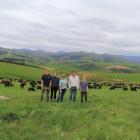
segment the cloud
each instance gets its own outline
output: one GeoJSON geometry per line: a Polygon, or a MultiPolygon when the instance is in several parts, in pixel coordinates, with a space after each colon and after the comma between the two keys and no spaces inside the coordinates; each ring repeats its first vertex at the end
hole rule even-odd
{"type": "Polygon", "coordinates": [[[104,1],[100,0],[60,0],[39,0],[21,0],[23,1],[15,0],[0,0],[0,47],[17,48],[25,48],[40,49],[50,51],[83,51],[101,53],[119,54],[130,55],[140,55],[140,42],[139,38],[140,34],[140,18],[139,20],[140,8],[139,10],[140,2],[137,0],[125,0],[123,1],[119,0],[115,1],[109,0],[104,1]]]}

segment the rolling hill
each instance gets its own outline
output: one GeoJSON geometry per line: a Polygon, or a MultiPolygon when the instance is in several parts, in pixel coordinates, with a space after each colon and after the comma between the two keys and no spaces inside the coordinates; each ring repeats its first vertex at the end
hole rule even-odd
{"type": "Polygon", "coordinates": [[[0,47],[0,61],[3,62],[7,62],[22,65],[37,67],[39,67],[43,65],[51,67],[56,69],[57,70],[62,71],[62,69],[66,69],[68,71],[72,69],[77,69],[83,71],[101,71],[122,72],[130,73],[135,72],[139,72],[140,70],[140,66],[138,65],[139,59],[139,57],[131,57],[114,55],[104,54],[89,53],[83,52],[50,52],[39,50],[19,49],[8,49],[0,47]],[[127,67],[127,69],[119,69],[115,70],[116,66],[123,67],[127,67]],[[113,69],[109,69],[110,65],[111,66],[115,67],[113,69]]]}

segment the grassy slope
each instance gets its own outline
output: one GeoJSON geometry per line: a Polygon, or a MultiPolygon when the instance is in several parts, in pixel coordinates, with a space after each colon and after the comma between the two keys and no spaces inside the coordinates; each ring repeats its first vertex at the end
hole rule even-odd
{"type": "Polygon", "coordinates": [[[140,73],[108,73],[100,72],[102,73],[97,73],[97,75],[98,75],[102,78],[106,80],[116,79],[120,79],[123,80],[127,82],[140,82],[140,73]]]}
{"type": "MultiPolygon", "coordinates": [[[[41,73],[42,75],[42,71],[41,69],[25,66],[18,65],[6,63],[0,62],[0,77],[18,78],[31,79],[40,79],[41,73]]],[[[100,78],[105,80],[116,79],[121,79],[127,81],[132,81],[130,82],[134,81],[139,82],[140,80],[140,73],[113,73],[105,72],[101,71],[103,72],[88,72],[91,73],[93,75],[93,79],[100,78]]],[[[71,71],[70,65],[65,64],[66,69],[64,69],[63,65],[62,67],[57,63],[52,63],[47,66],[52,67],[58,72],[66,72],[70,73],[71,71]]]]}
{"type": "Polygon", "coordinates": [[[90,91],[89,96],[89,102],[86,104],[81,104],[79,100],[79,93],[78,96],[78,100],[75,104],[68,102],[68,92],[63,103],[46,103],[45,101],[42,103],[39,102],[40,96],[39,92],[32,94],[27,92],[28,89],[22,90],[17,86],[7,89],[0,85],[0,95],[7,96],[11,98],[6,101],[0,101],[0,116],[7,113],[11,112],[16,114],[20,116],[27,116],[16,121],[11,122],[7,122],[0,119],[0,139],[5,140],[68,140],[140,140],[140,117],[140,96],[139,92],[133,94],[129,91],[125,92],[118,90],[110,92],[109,90],[105,88],[101,90],[90,91]]]}
{"type": "Polygon", "coordinates": [[[19,65],[6,63],[0,62],[0,77],[5,77],[14,78],[18,78],[33,79],[38,79],[42,73],[42,70],[41,69],[25,66],[19,65]]]}

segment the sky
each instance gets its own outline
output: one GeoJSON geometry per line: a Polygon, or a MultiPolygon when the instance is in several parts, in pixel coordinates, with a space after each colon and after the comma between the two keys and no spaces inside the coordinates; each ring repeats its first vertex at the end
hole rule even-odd
{"type": "Polygon", "coordinates": [[[100,53],[105,53],[119,55],[136,55],[140,56],[140,0],[0,0],[0,47],[11,48],[17,48],[38,49],[55,52],[62,51],[82,51],[100,53]]]}

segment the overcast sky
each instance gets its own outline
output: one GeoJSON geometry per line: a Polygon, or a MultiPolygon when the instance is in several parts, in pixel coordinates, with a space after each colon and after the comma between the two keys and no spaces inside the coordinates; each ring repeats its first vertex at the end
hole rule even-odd
{"type": "Polygon", "coordinates": [[[101,53],[119,54],[128,55],[140,55],[140,0],[0,0],[0,47],[13,48],[21,48],[40,49],[48,51],[83,51],[101,53]]]}

